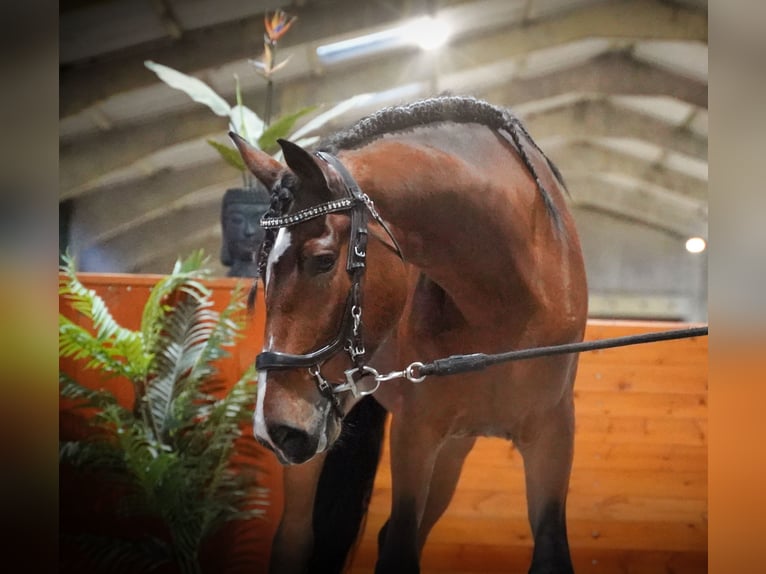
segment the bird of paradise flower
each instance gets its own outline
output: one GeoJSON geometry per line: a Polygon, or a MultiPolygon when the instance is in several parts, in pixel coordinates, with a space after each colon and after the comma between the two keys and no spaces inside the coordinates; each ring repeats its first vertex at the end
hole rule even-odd
{"type": "Polygon", "coordinates": [[[250,63],[254,66],[257,72],[267,80],[267,89],[264,119],[265,125],[268,126],[270,121],[273,92],[273,75],[288,63],[290,56],[277,64],[276,55],[278,42],[287,32],[296,20],[297,16],[288,14],[279,8],[271,15],[267,12],[264,16],[264,54],[258,59],[249,59],[250,63]]]}

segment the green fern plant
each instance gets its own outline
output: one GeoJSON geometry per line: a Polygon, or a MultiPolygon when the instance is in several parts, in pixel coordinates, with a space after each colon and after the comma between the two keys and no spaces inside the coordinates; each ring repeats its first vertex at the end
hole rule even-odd
{"type": "Polygon", "coordinates": [[[201,544],[226,522],[263,515],[266,493],[255,485],[255,449],[243,450],[240,440],[237,461],[248,455],[248,464],[232,460],[243,421],[248,420],[255,395],[255,372],[250,368],[221,399],[213,394],[222,389],[214,364],[234,342],[241,329],[242,294],[238,289],[225,309],[219,313],[212,309],[212,294],[201,281],[208,273],[202,251],[176,263],[173,271],[154,286],[144,307],[140,329],[133,331],[116,323],[103,300],[78,280],[72,258],[64,258],[59,290],[74,309],[92,322],[92,329],[85,328],[59,314],[59,356],[74,358],[108,378],[120,377],[132,383],[135,399],[131,408],[124,408],[110,391],[85,387],[62,372],[60,376],[60,396],[77,401],[78,406],[94,409],[89,423],[95,427],[84,440],[60,442],[60,462],[89,471],[98,471],[127,492],[118,509],[123,515],[153,517],[161,521],[169,535],[167,540],[148,536],[140,540],[116,540],[96,536],[80,537],[78,544],[101,568],[132,567],[148,572],[166,563],[175,563],[182,574],[201,572],[199,557],[201,544]]]}

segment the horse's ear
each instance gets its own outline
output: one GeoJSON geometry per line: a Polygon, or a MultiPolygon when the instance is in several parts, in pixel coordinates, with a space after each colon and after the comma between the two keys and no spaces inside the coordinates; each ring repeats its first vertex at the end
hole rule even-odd
{"type": "Polygon", "coordinates": [[[296,144],[287,140],[281,138],[277,140],[283,152],[285,160],[288,166],[293,172],[303,183],[306,188],[311,189],[325,189],[327,186],[327,182],[323,173],[311,154],[296,144]]]}
{"type": "Polygon", "coordinates": [[[229,136],[233,141],[239,151],[242,158],[248,168],[259,181],[265,185],[269,190],[285,170],[284,166],[272,157],[264,152],[253,147],[243,138],[234,132],[229,132],[229,136]]]}

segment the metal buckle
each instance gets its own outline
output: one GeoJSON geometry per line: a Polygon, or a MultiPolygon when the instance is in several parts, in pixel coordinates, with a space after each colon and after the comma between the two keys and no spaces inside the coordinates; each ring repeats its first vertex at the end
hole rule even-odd
{"type": "Polygon", "coordinates": [[[353,305],[351,310],[351,314],[353,319],[353,334],[358,336],[359,327],[361,323],[362,311],[361,307],[357,305],[353,305]]]}
{"type": "Polygon", "coordinates": [[[318,389],[323,395],[332,394],[333,390],[331,386],[321,374],[320,367],[317,365],[309,368],[308,370],[311,375],[315,377],[317,384],[318,389]]]}
{"type": "Polygon", "coordinates": [[[344,374],[347,382],[343,384],[334,387],[333,392],[341,392],[350,390],[355,398],[363,397],[374,393],[379,388],[380,384],[379,375],[378,371],[366,365],[361,367],[354,367],[345,371],[344,374]],[[373,389],[367,390],[360,390],[357,385],[358,381],[369,375],[374,376],[376,384],[373,389]],[[354,377],[359,373],[363,373],[358,378],[354,377]]]}

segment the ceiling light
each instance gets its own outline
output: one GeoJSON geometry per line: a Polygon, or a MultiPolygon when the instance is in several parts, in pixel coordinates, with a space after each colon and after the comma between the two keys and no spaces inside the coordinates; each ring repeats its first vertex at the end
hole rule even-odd
{"type": "Polygon", "coordinates": [[[444,22],[432,17],[421,17],[398,26],[371,33],[342,40],[319,46],[316,50],[317,56],[323,64],[330,64],[345,60],[366,56],[409,45],[417,45],[426,50],[434,49],[445,44],[449,38],[449,29],[444,22]]]}
{"type": "Polygon", "coordinates": [[[413,21],[404,28],[402,34],[416,44],[422,49],[427,50],[432,50],[443,46],[447,41],[449,37],[449,30],[445,24],[432,17],[424,17],[413,21]]]}
{"type": "Polygon", "coordinates": [[[691,253],[700,253],[706,249],[706,243],[704,239],[700,237],[690,237],[686,242],[685,246],[687,250],[691,253]]]}

